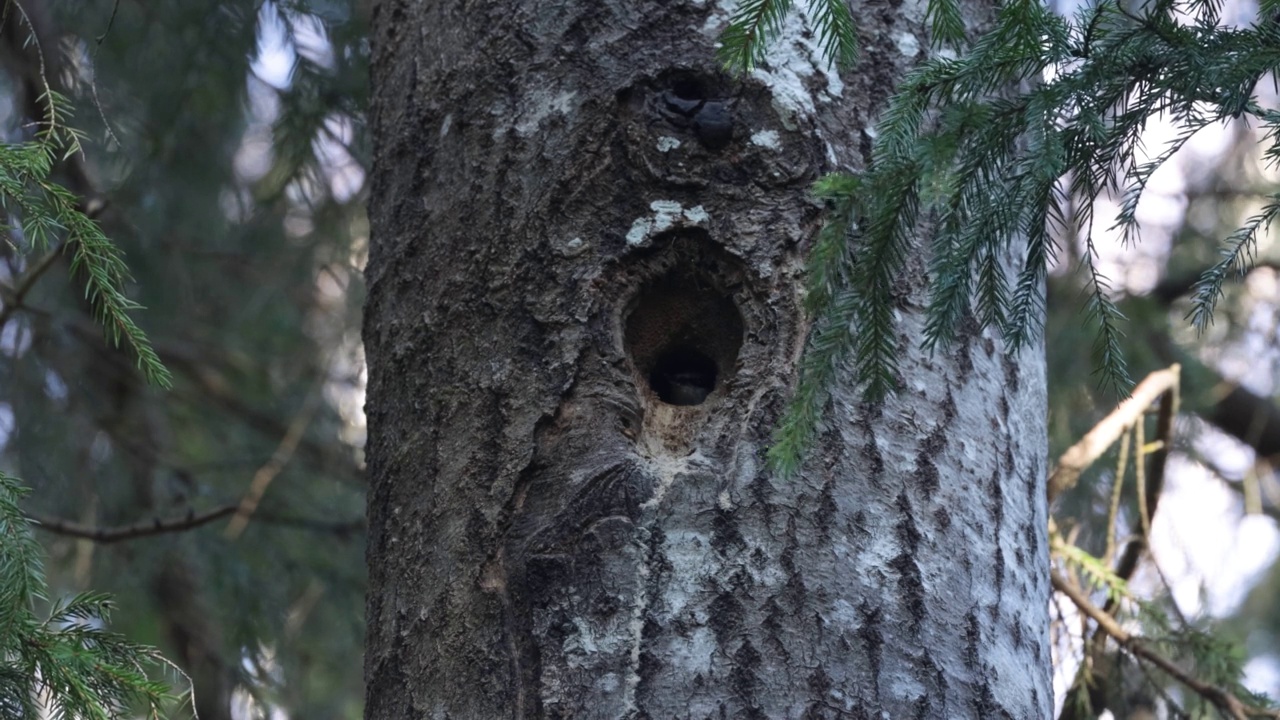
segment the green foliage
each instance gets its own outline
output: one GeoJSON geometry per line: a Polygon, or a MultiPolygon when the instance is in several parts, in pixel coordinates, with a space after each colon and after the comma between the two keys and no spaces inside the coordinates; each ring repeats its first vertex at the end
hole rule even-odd
{"type": "MultiPolygon", "coordinates": [[[[1222,690],[1255,708],[1275,708],[1277,704],[1266,695],[1249,690],[1243,683],[1247,658],[1242,641],[1225,637],[1215,623],[1190,624],[1169,601],[1148,600],[1135,596],[1126,580],[1115,573],[1106,561],[1055,536],[1051,541],[1051,554],[1074,577],[1078,572],[1089,591],[1100,592],[1107,600],[1107,613],[1119,620],[1130,614],[1142,628],[1139,641],[1190,670],[1197,682],[1222,690]],[[1173,619],[1165,609],[1166,605],[1178,617],[1173,619]]],[[[1136,681],[1154,687],[1156,666],[1144,667],[1140,674],[1126,673],[1120,663],[1126,659],[1120,650],[1111,658],[1111,649],[1104,641],[1105,633],[1090,634],[1087,624],[1079,637],[1085,653],[1091,657],[1082,660],[1065,701],[1075,711],[1063,717],[1094,717],[1101,708],[1092,708],[1090,691],[1136,681]]],[[[1221,699],[1214,694],[1196,691],[1182,701],[1182,712],[1191,711],[1189,717],[1212,717],[1221,699]]],[[[1174,708],[1173,698],[1164,697],[1174,708]]]]}
{"type": "MultiPolygon", "coordinates": [[[[1080,262],[1088,287],[1085,312],[1095,331],[1093,358],[1102,385],[1122,392],[1132,384],[1122,348],[1124,318],[1098,265],[1092,201],[1105,196],[1119,197],[1122,206],[1113,226],[1126,243],[1137,240],[1136,208],[1153,173],[1202,128],[1241,116],[1253,118],[1268,134],[1267,160],[1280,162],[1280,112],[1261,108],[1251,95],[1259,79],[1280,66],[1280,28],[1268,20],[1243,29],[1219,26],[1221,5],[1205,0],[1161,0],[1135,15],[1123,2],[1100,0],[1068,19],[1056,16],[1038,0],[1014,0],[1000,6],[992,28],[957,58],[933,57],[911,72],[899,87],[880,120],[870,164],[858,176],[820,181],[816,193],[834,204],[827,228],[816,245],[814,266],[832,260],[841,266],[809,273],[809,309],[817,318],[796,395],[779,430],[772,458],[779,470],[791,471],[816,429],[834,370],[848,356],[870,400],[897,388],[895,289],[903,280],[905,258],[917,252],[921,223],[930,222],[932,230],[924,349],[947,347],[967,317],[1000,330],[1012,352],[1042,331],[1046,269],[1057,253],[1055,235],[1079,236],[1084,249],[1080,262]],[[1182,129],[1169,146],[1149,154],[1139,140],[1146,123],[1159,115],[1182,129]]],[[[1189,318],[1201,330],[1210,322],[1224,283],[1251,265],[1258,235],[1280,214],[1280,194],[1226,240],[1219,259],[1196,284],[1189,318]]],[[[744,1],[724,41],[728,61],[760,58],[759,43],[778,31],[782,6],[744,1]]],[[[954,0],[931,0],[928,12],[935,42],[959,43],[964,26],[954,0]]]]}
{"type": "MultiPolygon", "coordinates": [[[[793,4],[792,0],[740,0],[727,28],[720,38],[721,46],[719,52],[720,59],[727,67],[746,73],[764,61],[769,41],[777,36],[793,4]]],[[[845,0],[810,0],[809,5],[815,16],[820,46],[828,58],[845,66],[853,65],[858,53],[858,41],[856,27],[845,0]]]]}
{"type": "Polygon", "coordinates": [[[36,615],[35,604],[47,600],[41,550],[16,502],[27,492],[16,480],[0,472],[0,717],[24,720],[44,717],[101,719],[134,717],[134,709],[145,708],[150,717],[159,717],[170,696],[168,684],[150,679],[151,674],[167,666],[154,649],[131,642],[121,636],[101,629],[109,624],[112,604],[107,595],[87,592],[54,602],[43,620],[36,615]]]}
{"type": "MultiPolygon", "coordinates": [[[[1174,627],[1157,611],[1143,604],[1139,616],[1145,625],[1153,628],[1150,634],[1159,638],[1157,645],[1162,651],[1192,667],[1199,679],[1213,686],[1223,689],[1258,710],[1275,711],[1279,705],[1268,695],[1251,690],[1244,685],[1245,666],[1248,659],[1244,643],[1233,638],[1226,638],[1215,624],[1199,627],[1192,626],[1174,627]]],[[[1214,717],[1218,709],[1210,699],[1198,694],[1192,694],[1187,698],[1183,708],[1189,717],[1214,717]]]]}
{"type": "MultiPolygon", "coordinates": [[[[132,280],[120,250],[82,209],[78,196],[51,178],[58,163],[80,152],[81,134],[70,125],[71,105],[67,98],[46,87],[38,105],[47,110],[46,121],[40,124],[33,140],[19,144],[0,146],[0,204],[18,224],[18,229],[31,250],[48,252],[52,248],[64,248],[72,252],[71,275],[85,283],[85,295],[111,343],[118,345],[122,337],[137,356],[138,367],[151,383],[164,387],[170,386],[172,377],[158,357],[144,333],[129,314],[142,307],[124,294],[124,287],[132,280]]],[[[13,232],[16,228],[8,226],[3,229],[13,232]]]]}
{"type": "Polygon", "coordinates": [[[1052,552],[1063,560],[1069,567],[1077,569],[1089,577],[1092,585],[1105,591],[1108,599],[1115,602],[1131,597],[1127,582],[1116,574],[1107,563],[1076,545],[1058,542],[1053,544],[1052,552]]]}
{"type": "Polygon", "coordinates": [[[959,45],[964,41],[965,31],[963,17],[957,0],[934,0],[927,5],[927,19],[930,24],[930,31],[931,39],[935,46],[944,44],[959,45]]]}

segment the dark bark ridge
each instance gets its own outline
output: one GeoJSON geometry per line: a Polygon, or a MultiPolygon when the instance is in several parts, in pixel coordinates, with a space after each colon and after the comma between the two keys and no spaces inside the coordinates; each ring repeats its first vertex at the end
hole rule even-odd
{"type": "MultiPolygon", "coordinates": [[[[975,332],[953,355],[915,358],[919,287],[904,289],[904,392],[880,406],[862,404],[853,388],[834,392],[830,425],[799,478],[771,477],[763,461],[808,329],[799,305],[803,250],[821,217],[806,188],[824,170],[861,164],[859,137],[873,111],[859,77],[840,89],[802,36],[785,41],[810,52],[798,76],[781,60],[773,72],[734,81],[716,72],[711,50],[723,13],[705,3],[589,1],[559,3],[382,3],[375,8],[373,227],[365,337],[370,362],[368,718],[672,718],[1045,717],[1049,710],[1042,358],[1008,358],[975,332]],[[784,75],[803,98],[780,93],[784,75]]],[[[924,18],[897,18],[869,43],[871,57],[893,54],[891,33],[917,32],[924,18]]]]}

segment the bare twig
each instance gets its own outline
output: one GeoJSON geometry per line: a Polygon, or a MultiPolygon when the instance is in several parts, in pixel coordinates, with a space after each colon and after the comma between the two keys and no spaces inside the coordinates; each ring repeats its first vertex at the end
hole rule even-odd
{"type": "MultiPolygon", "coordinates": [[[[1069,482],[1057,485],[1050,479],[1050,496],[1073,485],[1081,472],[1099,457],[1117,438],[1121,441],[1107,518],[1107,541],[1102,563],[1108,566],[1115,562],[1113,577],[1117,583],[1130,580],[1147,545],[1150,526],[1163,486],[1164,469],[1171,442],[1173,420],[1177,413],[1179,386],[1179,365],[1174,365],[1167,369],[1150,374],[1138,387],[1133,396],[1095,426],[1083,439],[1064,454],[1055,473],[1055,477],[1064,467],[1069,469],[1069,482]],[[1139,515],[1117,559],[1115,537],[1122,488],[1132,444],[1139,515]],[[1159,400],[1159,413],[1156,425],[1156,440],[1149,445],[1145,441],[1144,414],[1154,399],[1159,400]]],[[[1100,627],[1085,644],[1085,657],[1073,687],[1090,686],[1090,696],[1106,697],[1107,678],[1099,677],[1087,680],[1090,669],[1104,651],[1106,634],[1100,627]]],[[[1105,615],[1114,612],[1121,598],[1113,593],[1107,600],[1102,611],[1105,615]]],[[[1059,537],[1051,520],[1050,528],[1053,538],[1059,537]]],[[[1063,717],[1069,716],[1064,705],[1063,717]]],[[[1089,634],[1085,628],[1082,638],[1089,634]]]]}
{"type": "Polygon", "coordinates": [[[119,0],[113,3],[112,11],[107,24],[106,28],[103,33],[96,37],[96,43],[100,46],[110,32],[116,18],[119,7],[119,0]]]}
{"type": "MultiPolygon", "coordinates": [[[[39,513],[25,512],[25,516],[40,529],[55,534],[86,539],[97,543],[106,544],[137,539],[150,536],[191,530],[233,514],[240,507],[240,503],[230,503],[199,513],[192,509],[172,516],[141,521],[126,526],[98,527],[39,513]]],[[[362,532],[366,526],[363,518],[330,521],[260,512],[253,517],[261,523],[341,536],[362,532]]]]}
{"type": "Polygon", "coordinates": [[[1248,720],[1252,718],[1280,718],[1280,711],[1246,704],[1226,689],[1199,680],[1150,647],[1144,638],[1128,633],[1114,618],[1092,603],[1080,589],[1057,572],[1051,569],[1051,579],[1054,589],[1068,597],[1081,612],[1097,623],[1098,627],[1136,657],[1148,661],[1180,683],[1199,694],[1236,720],[1248,720]]]}
{"type": "Polygon", "coordinates": [[[108,527],[98,527],[32,512],[25,513],[29,520],[37,524],[39,528],[56,534],[87,539],[104,544],[134,539],[149,536],[189,530],[230,515],[237,510],[239,504],[226,504],[207,511],[198,513],[192,508],[181,514],[163,518],[159,517],[124,526],[108,527]]]}
{"type": "Polygon", "coordinates": [[[235,515],[230,521],[224,533],[225,537],[232,540],[238,539],[243,532],[271,482],[288,463],[295,452],[319,405],[322,392],[323,377],[328,373],[323,373],[317,379],[316,385],[307,396],[302,407],[290,423],[287,431],[269,460],[258,469],[242,499],[235,515]]]}
{"type": "Polygon", "coordinates": [[[1115,557],[1116,528],[1118,520],[1122,494],[1124,478],[1126,474],[1131,437],[1131,433],[1121,433],[1121,443],[1112,485],[1112,491],[1109,505],[1106,528],[1106,542],[1105,551],[1101,559],[1105,564],[1110,565],[1115,557]]]}
{"type": "Polygon", "coordinates": [[[1136,466],[1136,482],[1138,491],[1140,524],[1130,533],[1137,537],[1128,543],[1116,564],[1116,574],[1127,581],[1135,572],[1142,553],[1146,549],[1151,520],[1156,512],[1163,491],[1164,471],[1172,444],[1173,423],[1180,403],[1179,386],[1176,379],[1178,366],[1170,368],[1175,371],[1175,383],[1160,397],[1156,426],[1156,437],[1150,448],[1146,446],[1143,433],[1138,434],[1138,456],[1136,466]]]}
{"type": "Polygon", "coordinates": [[[1047,489],[1049,501],[1053,501],[1061,492],[1075,486],[1080,474],[1086,469],[1139,418],[1156,399],[1176,385],[1179,377],[1179,366],[1175,364],[1164,370],[1153,372],[1136,387],[1130,397],[1122,403],[1060,457],[1058,464],[1049,476],[1047,489]]]}

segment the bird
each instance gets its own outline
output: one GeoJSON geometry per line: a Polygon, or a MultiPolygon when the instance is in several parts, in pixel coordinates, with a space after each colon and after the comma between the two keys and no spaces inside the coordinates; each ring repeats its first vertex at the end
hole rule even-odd
{"type": "Polygon", "coordinates": [[[733,119],[731,110],[728,103],[720,101],[707,101],[699,108],[693,120],[693,129],[700,142],[709,149],[718,150],[724,147],[732,140],[733,132],[733,119]]]}
{"type": "Polygon", "coordinates": [[[662,101],[659,111],[676,127],[692,129],[701,144],[712,151],[723,149],[733,138],[734,125],[731,101],[720,99],[709,99],[698,97],[685,97],[669,90],[661,95],[662,101]]]}

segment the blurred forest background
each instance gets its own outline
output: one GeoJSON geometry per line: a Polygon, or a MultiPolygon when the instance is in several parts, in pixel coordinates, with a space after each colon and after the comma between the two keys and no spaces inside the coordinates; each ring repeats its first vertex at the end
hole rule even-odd
{"type": "Polygon", "coordinates": [[[368,240],[363,202],[367,142],[362,113],[368,96],[366,6],[345,2],[46,2],[22,2],[25,16],[6,4],[0,89],[0,126],[9,142],[26,139],[44,115],[39,100],[44,81],[73,100],[75,126],[86,132],[85,152],[68,158],[55,173],[124,252],[135,281],[127,292],[147,309],[134,314],[174,377],[171,391],[147,386],[129,350],[109,345],[85,302],[82,283],[69,275],[69,253],[29,253],[27,240],[13,235],[0,251],[4,304],[0,337],[0,466],[34,489],[25,507],[57,532],[37,531],[48,552],[47,569],[54,594],[93,588],[115,594],[114,631],[159,647],[192,677],[200,718],[248,717],[250,707],[277,707],[298,718],[356,718],[361,711],[364,561],[359,270],[368,240]],[[219,519],[190,530],[101,543],[74,534],[114,539],[125,526],[190,516],[219,519]],[[245,500],[256,506],[247,523],[229,521],[227,509],[245,500]]]}
{"type": "MultiPolygon", "coordinates": [[[[174,377],[172,390],[147,385],[129,351],[106,342],[62,251],[38,252],[16,231],[0,249],[0,467],[34,489],[24,507],[40,524],[52,593],[107,590],[119,601],[112,629],[158,647],[191,676],[201,719],[361,717],[364,571],[363,380],[358,316],[367,232],[365,194],[368,3],[348,0],[27,2],[25,15],[7,11],[0,40],[0,129],[7,143],[30,138],[44,82],[71,98],[86,142],[54,172],[124,252],[135,280],[127,292],[147,309],[134,314],[174,377]]],[[[1133,377],[1181,362],[1181,407],[1151,528],[1151,552],[1132,575],[1131,588],[1184,625],[1232,642],[1253,690],[1280,695],[1280,484],[1268,459],[1280,456],[1280,244],[1265,235],[1256,268],[1230,286],[1211,332],[1198,337],[1183,320],[1194,281],[1216,259],[1220,241],[1276,191],[1280,174],[1261,165],[1259,139],[1248,127],[1232,126],[1205,132],[1153,182],[1139,210],[1146,233],[1140,247],[1101,247],[1115,295],[1129,319],[1127,353],[1133,377]]],[[[1052,452],[1055,458],[1115,406],[1091,375],[1093,330],[1081,322],[1082,280],[1073,270],[1080,243],[1062,237],[1058,271],[1050,278],[1048,336],[1052,452]]],[[[1057,501],[1053,515],[1062,534],[1098,557],[1136,525],[1135,483],[1122,485],[1118,511],[1112,511],[1118,449],[1114,448],[1057,501]]],[[[1071,683],[1082,655],[1077,615],[1060,610],[1059,693],[1071,683]]],[[[1150,144],[1174,132],[1155,121],[1150,144]]],[[[1114,213],[1100,206],[1100,225],[1114,213]]]]}

